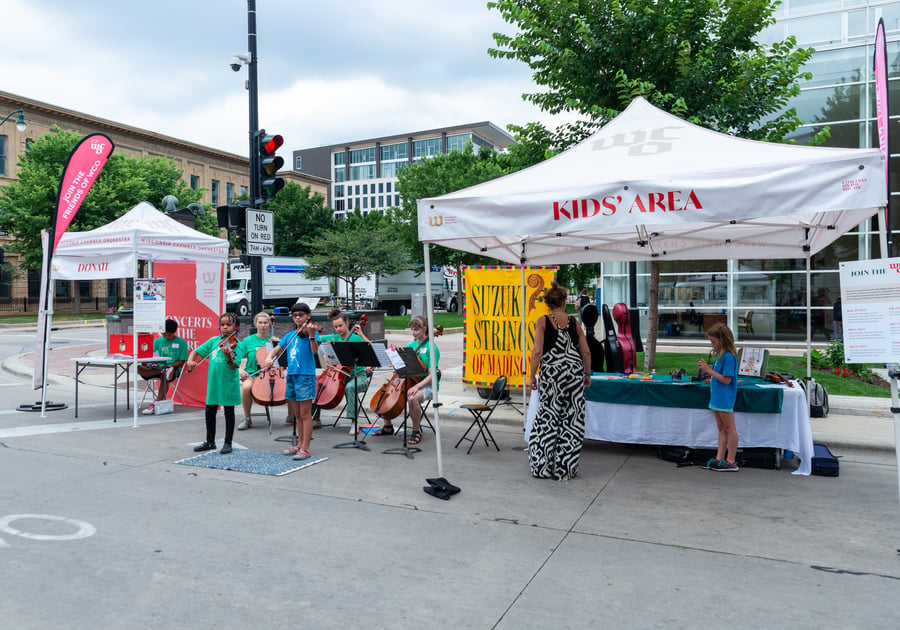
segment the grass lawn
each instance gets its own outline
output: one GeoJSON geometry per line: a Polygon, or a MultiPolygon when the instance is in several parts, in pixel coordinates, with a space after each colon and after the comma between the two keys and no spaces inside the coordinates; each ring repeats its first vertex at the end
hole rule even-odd
{"type": "MultiPolygon", "coordinates": [[[[91,313],[74,314],[72,313],[54,313],[53,318],[53,322],[69,321],[102,320],[106,317],[106,313],[89,312],[91,313]]],[[[16,315],[0,316],[0,325],[6,324],[10,325],[33,324],[37,324],[37,314],[23,314],[21,315],[16,315]]]]}

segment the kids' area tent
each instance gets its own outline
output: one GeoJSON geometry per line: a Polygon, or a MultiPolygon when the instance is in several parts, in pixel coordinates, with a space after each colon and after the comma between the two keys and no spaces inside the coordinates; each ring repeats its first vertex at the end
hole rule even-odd
{"type": "MultiPolygon", "coordinates": [[[[87,280],[136,276],[138,259],[154,262],[154,273],[168,265],[167,279],[166,315],[180,321],[178,335],[188,340],[189,346],[194,347],[213,334],[222,308],[222,291],[224,268],[228,258],[228,241],[204,234],[188,227],[159,211],[147,202],[142,202],[127,213],[108,224],[90,231],[65,233],[52,255],[51,280],[87,280]]],[[[190,394],[182,385],[178,393],[190,394]]],[[[134,416],[136,425],[137,402],[135,398],[134,416]]],[[[137,378],[135,365],[135,396],[137,378]]]]}
{"type": "Polygon", "coordinates": [[[491,257],[512,264],[545,265],[612,261],[789,258],[808,258],[881,209],[887,201],[884,161],[879,150],[806,147],[740,139],[691,124],[637,98],[618,116],[577,146],[533,167],[459,191],[418,202],[419,239],[424,243],[427,266],[429,242],[491,257]]]}
{"type": "Polygon", "coordinates": [[[492,257],[509,263],[539,265],[617,261],[782,258],[804,258],[819,251],[883,207],[887,200],[884,164],[879,150],[808,147],[740,139],[691,124],[636,98],[617,118],[573,148],[533,167],[482,184],[418,203],[419,240],[492,257]]]}

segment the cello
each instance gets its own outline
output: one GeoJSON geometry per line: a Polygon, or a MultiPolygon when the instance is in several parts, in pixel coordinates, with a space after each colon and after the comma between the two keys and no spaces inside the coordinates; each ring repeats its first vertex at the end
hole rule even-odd
{"type": "MultiPolygon", "coordinates": [[[[374,395],[370,403],[370,409],[377,415],[386,420],[391,420],[402,414],[405,404],[405,393],[408,388],[418,382],[420,378],[402,378],[395,371],[390,378],[374,395]]],[[[436,326],[432,335],[436,338],[443,334],[443,326],[436,326]]],[[[415,348],[417,354],[428,341],[428,337],[415,348]]]]}
{"type": "Polygon", "coordinates": [[[624,303],[618,303],[613,308],[613,316],[618,324],[618,332],[617,339],[622,357],[623,373],[628,374],[633,374],[635,365],[637,348],[632,335],[631,324],[631,313],[624,303]]]}
{"type": "MultiPolygon", "coordinates": [[[[269,368],[260,367],[252,384],[251,391],[252,400],[263,406],[277,406],[285,404],[286,376],[286,368],[276,363],[269,368]]],[[[257,349],[256,357],[257,365],[262,366],[266,361],[268,353],[267,347],[263,346],[257,349]]]]}
{"type": "MultiPolygon", "coordinates": [[[[344,398],[346,379],[351,376],[353,366],[347,366],[327,365],[325,370],[317,378],[317,394],[313,404],[319,408],[329,410],[338,406],[344,398]]],[[[368,318],[366,314],[362,314],[356,324],[350,328],[350,337],[358,326],[366,325],[368,318]]]]}

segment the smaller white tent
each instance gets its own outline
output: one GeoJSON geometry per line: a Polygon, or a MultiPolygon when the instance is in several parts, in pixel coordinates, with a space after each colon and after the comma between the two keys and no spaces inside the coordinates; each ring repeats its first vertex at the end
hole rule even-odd
{"type": "MultiPolygon", "coordinates": [[[[86,232],[66,232],[53,253],[50,280],[89,280],[110,278],[137,277],[137,260],[158,261],[190,261],[200,264],[226,264],[228,259],[229,247],[227,240],[207,235],[186,226],[159,211],[147,202],[141,202],[130,211],[106,225],[86,232]]],[[[46,402],[46,380],[42,377],[46,372],[47,348],[49,344],[49,313],[47,323],[42,318],[36,345],[36,360],[42,360],[42,366],[35,365],[35,387],[43,387],[43,406],[46,402]]],[[[137,390],[137,362],[132,365],[136,402],[137,390]]],[[[134,424],[137,425],[137,403],[134,407],[134,424]]]]}

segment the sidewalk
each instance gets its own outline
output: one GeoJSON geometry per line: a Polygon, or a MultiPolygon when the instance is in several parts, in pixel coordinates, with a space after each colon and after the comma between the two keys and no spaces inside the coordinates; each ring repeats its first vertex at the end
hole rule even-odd
{"type": "MultiPolygon", "coordinates": [[[[867,448],[893,451],[895,447],[893,422],[890,410],[890,399],[842,396],[830,396],[830,412],[827,418],[812,418],[811,423],[814,440],[835,447],[867,448]]],[[[459,413],[459,405],[484,402],[475,389],[462,385],[463,335],[454,329],[438,339],[441,355],[442,379],[440,393],[442,416],[448,419],[459,413]]],[[[106,352],[105,344],[76,348],[57,347],[51,353],[49,366],[50,382],[59,385],[65,385],[74,381],[74,369],[71,359],[77,356],[103,356],[106,352]]],[[[511,392],[511,401],[514,405],[499,408],[491,420],[511,427],[522,427],[523,417],[517,410],[522,408],[522,391],[511,392]]],[[[9,359],[2,364],[3,369],[22,376],[32,376],[33,354],[27,353],[9,359]]],[[[109,372],[105,371],[94,372],[86,371],[82,376],[82,384],[111,388],[109,372]]],[[[387,337],[395,345],[406,345],[412,338],[408,331],[389,331],[387,337]]],[[[682,346],[660,346],[659,351],[686,351],[682,346]]],[[[85,326],[79,322],[60,324],[59,328],[78,328],[85,326]]],[[[381,383],[381,377],[376,375],[373,387],[381,383]]],[[[28,330],[28,327],[16,327],[15,330],[28,330]]],[[[99,321],[93,325],[102,326],[105,322],[99,321]]]]}

